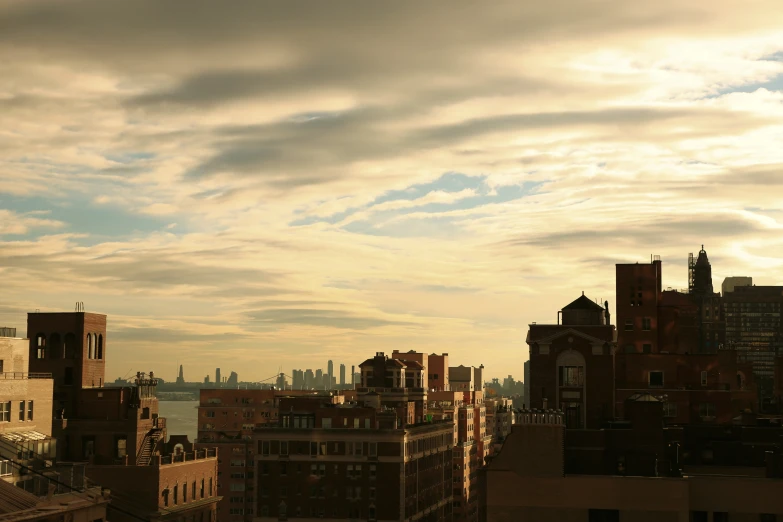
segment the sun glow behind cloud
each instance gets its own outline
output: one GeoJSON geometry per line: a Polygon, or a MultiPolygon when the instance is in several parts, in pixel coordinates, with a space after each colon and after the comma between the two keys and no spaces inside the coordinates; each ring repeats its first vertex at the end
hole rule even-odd
{"type": "Polygon", "coordinates": [[[185,365],[189,380],[212,371],[217,362],[248,380],[269,377],[278,367],[323,366],[329,358],[352,365],[375,351],[398,349],[449,353],[457,364],[485,364],[490,375],[521,374],[527,323],[548,321],[580,291],[614,302],[614,264],[663,255],[666,286],[684,287],[686,254],[704,243],[713,261],[714,276],[751,275],[760,283],[783,283],[781,212],[783,204],[783,15],[776,2],[683,4],[555,1],[540,5],[400,2],[385,5],[349,2],[267,4],[249,1],[192,9],[192,3],[26,2],[0,6],[0,272],[5,290],[0,298],[0,323],[22,327],[27,310],[67,310],[75,300],[110,316],[110,377],[152,364],[163,377],[173,377],[172,357],[185,365]]]}

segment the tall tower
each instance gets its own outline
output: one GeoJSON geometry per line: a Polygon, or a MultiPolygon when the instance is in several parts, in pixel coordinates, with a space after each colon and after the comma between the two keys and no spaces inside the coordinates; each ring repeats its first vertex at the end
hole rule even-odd
{"type": "Polygon", "coordinates": [[[53,409],[55,413],[62,410],[67,417],[74,418],[78,415],[78,393],[82,388],[102,387],[105,379],[105,363],[107,340],[106,315],[79,311],[64,313],[28,313],[27,334],[30,342],[29,355],[29,371],[33,373],[51,373],[54,381],[54,394],[53,409]]]}
{"type": "Polygon", "coordinates": [[[333,361],[329,360],[327,364],[327,373],[328,377],[327,382],[326,389],[331,389],[332,385],[334,372],[333,371],[333,361]]]}
{"type": "Polygon", "coordinates": [[[703,245],[698,254],[698,257],[693,267],[693,287],[691,292],[697,295],[704,296],[710,296],[714,293],[712,280],[711,267],[708,257],[703,245]]]}
{"type": "Polygon", "coordinates": [[[356,376],[355,367],[356,366],[352,365],[351,376],[351,386],[354,387],[355,387],[355,378],[356,376]]]}
{"type": "Polygon", "coordinates": [[[179,373],[176,382],[179,384],[184,384],[184,376],[183,365],[180,365],[179,368],[179,373]]]}
{"type": "Polygon", "coordinates": [[[693,282],[689,290],[692,301],[698,305],[698,317],[699,341],[698,352],[705,353],[714,353],[725,340],[725,319],[722,315],[722,298],[714,293],[711,269],[711,265],[703,245],[695,262],[689,262],[689,280],[693,282]]]}
{"type": "Polygon", "coordinates": [[[222,382],[221,379],[221,372],[220,368],[216,368],[215,377],[215,383],[219,388],[222,382]]]}
{"type": "Polygon", "coordinates": [[[340,383],[340,388],[344,388],[346,383],[345,380],[346,368],[345,364],[340,364],[340,380],[339,385],[340,383]]]}

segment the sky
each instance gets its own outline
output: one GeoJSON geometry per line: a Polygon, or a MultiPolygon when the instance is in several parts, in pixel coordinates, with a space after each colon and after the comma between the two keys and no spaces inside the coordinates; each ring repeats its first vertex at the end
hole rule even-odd
{"type": "Polygon", "coordinates": [[[26,330],[26,312],[71,311],[80,300],[88,311],[108,314],[107,379],[149,369],[168,380],[183,363],[186,380],[200,380],[217,366],[248,381],[261,381],[283,368],[326,368],[326,360],[355,365],[382,350],[448,353],[452,365],[484,365],[488,377],[522,376],[528,323],[555,322],[558,309],[582,294],[614,304],[614,263],[649,262],[651,254],[662,256],[665,287],[685,288],[687,255],[706,245],[716,286],[728,275],[751,275],[757,284],[783,284],[783,10],[779,0],[629,2],[625,0],[320,2],[74,1],[0,0],[0,324],[26,330]]]}

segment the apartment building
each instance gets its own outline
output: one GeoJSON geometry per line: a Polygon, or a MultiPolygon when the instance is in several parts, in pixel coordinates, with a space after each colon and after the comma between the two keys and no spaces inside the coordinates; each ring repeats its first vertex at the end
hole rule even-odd
{"type": "Polygon", "coordinates": [[[280,419],[278,425],[260,428],[254,432],[257,493],[256,520],[305,519],[403,521],[411,520],[450,521],[452,505],[453,423],[447,420],[406,424],[396,410],[382,405],[380,396],[367,393],[362,403],[336,404],[323,398],[290,397],[280,399],[280,419]]]}
{"type": "MultiPolygon", "coordinates": [[[[20,473],[20,465],[33,466],[39,455],[50,461],[56,456],[57,441],[52,436],[52,404],[53,382],[51,373],[33,373],[29,372],[28,340],[15,337],[0,337],[0,480],[17,486],[31,492],[39,491],[35,475],[20,473]]],[[[16,329],[4,328],[2,333],[16,336],[16,329]]]]}
{"type": "MultiPolygon", "coordinates": [[[[218,521],[251,522],[255,514],[256,493],[255,486],[255,448],[252,435],[255,429],[271,425],[277,425],[279,420],[279,401],[281,397],[304,396],[316,396],[319,392],[296,390],[246,389],[201,389],[198,410],[197,448],[218,448],[218,464],[216,494],[223,499],[217,505],[218,521]]],[[[325,395],[330,401],[339,402],[344,398],[325,395]]]]}

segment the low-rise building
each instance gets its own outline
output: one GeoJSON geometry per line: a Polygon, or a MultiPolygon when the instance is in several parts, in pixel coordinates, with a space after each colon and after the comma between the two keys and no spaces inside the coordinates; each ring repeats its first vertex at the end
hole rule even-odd
{"type": "Polygon", "coordinates": [[[766,462],[740,462],[742,443],[730,450],[728,445],[700,445],[698,453],[710,453],[710,461],[714,447],[733,454],[735,458],[714,464],[687,465],[692,456],[682,450],[679,441],[689,436],[680,428],[663,428],[662,403],[649,396],[640,396],[630,401],[628,408],[630,425],[620,429],[598,430],[566,430],[564,415],[556,411],[524,411],[498,454],[492,458],[484,470],[481,482],[485,500],[481,510],[483,521],[508,522],[522,520],[570,522],[669,521],[673,522],[774,521],[783,517],[783,498],[779,495],[783,482],[779,443],[768,446],[766,462]]]}
{"type": "MultiPolygon", "coordinates": [[[[51,373],[33,373],[29,372],[28,350],[29,340],[20,338],[0,337],[0,480],[17,486],[30,492],[41,492],[41,486],[34,473],[21,474],[21,466],[28,466],[40,469],[51,463],[56,454],[57,442],[52,436],[52,404],[53,382],[51,373]]],[[[8,328],[5,333],[16,333],[8,328]]]]}
{"type": "Polygon", "coordinates": [[[112,520],[120,522],[138,517],[147,518],[175,519],[186,514],[193,521],[211,522],[215,520],[215,507],[220,498],[208,484],[216,484],[218,458],[214,449],[190,455],[162,455],[167,434],[165,418],[159,416],[156,379],[153,374],[138,373],[131,386],[104,388],[105,363],[109,352],[105,315],[84,312],[62,313],[36,313],[28,314],[28,332],[32,332],[28,352],[31,372],[50,372],[54,379],[53,400],[41,415],[51,419],[53,432],[58,442],[55,453],[58,466],[68,463],[80,463],[85,466],[86,483],[98,484],[112,489],[112,520]]]}

